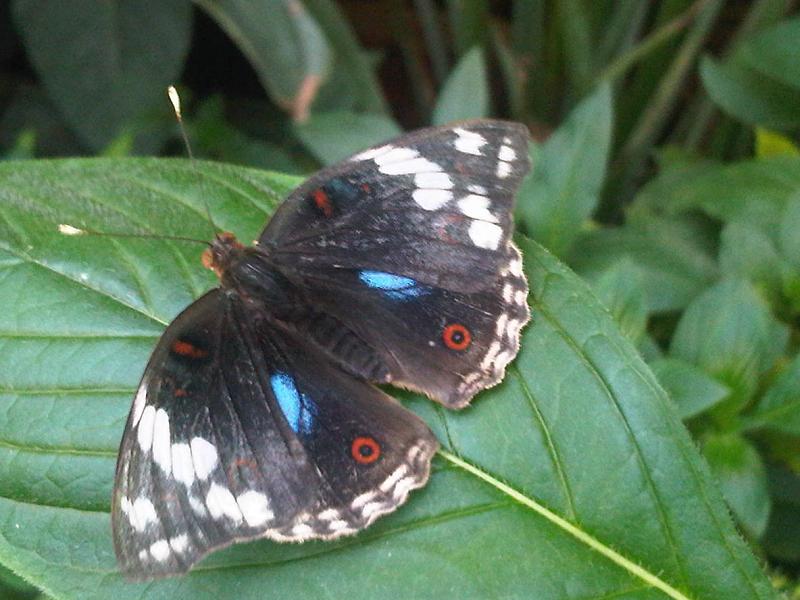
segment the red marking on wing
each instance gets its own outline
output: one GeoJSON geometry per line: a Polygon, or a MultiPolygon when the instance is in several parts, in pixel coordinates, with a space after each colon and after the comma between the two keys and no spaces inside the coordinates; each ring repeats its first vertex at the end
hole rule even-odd
{"type": "Polygon", "coordinates": [[[353,457],[358,463],[365,464],[370,464],[378,460],[381,454],[380,446],[374,438],[365,436],[359,436],[353,442],[351,448],[351,453],[353,457]]]}
{"type": "Polygon", "coordinates": [[[465,350],[471,343],[471,333],[466,327],[458,323],[454,323],[445,327],[442,334],[444,343],[450,349],[458,351],[465,350]]]}
{"type": "Polygon", "coordinates": [[[316,206],[323,213],[326,218],[330,218],[333,214],[333,207],[327,193],[323,189],[319,188],[312,193],[312,195],[316,206]]]}
{"type": "Polygon", "coordinates": [[[171,346],[171,350],[175,353],[179,355],[194,359],[200,359],[208,356],[208,352],[188,342],[180,340],[176,340],[171,346]]]}

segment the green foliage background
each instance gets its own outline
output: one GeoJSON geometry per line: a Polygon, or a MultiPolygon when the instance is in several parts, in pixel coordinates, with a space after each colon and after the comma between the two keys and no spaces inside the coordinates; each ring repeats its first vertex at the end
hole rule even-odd
{"type": "Polygon", "coordinates": [[[800,17],[793,1],[429,0],[250,0],[13,0],[0,8],[0,325],[0,598],[254,597],[323,594],[334,597],[757,598],[797,595],[800,566],[800,177],[800,17]],[[61,236],[59,222],[110,232],[209,237],[205,202],[221,226],[251,240],[284,194],[305,174],[406,129],[483,115],[512,118],[530,126],[533,171],[520,192],[517,216],[534,320],[525,332],[522,351],[505,381],[461,414],[451,414],[409,394],[399,396],[432,425],[443,445],[431,483],[398,512],[356,537],[339,543],[287,546],[263,542],[238,546],[212,556],[186,578],[143,585],[126,584],[115,572],[108,513],[116,449],[135,384],[159,333],[175,314],[214,282],[198,264],[196,246],[168,240],[61,236]],[[163,158],[184,153],[163,88],[172,82],[182,91],[187,128],[197,156],[226,163],[163,158]]]}

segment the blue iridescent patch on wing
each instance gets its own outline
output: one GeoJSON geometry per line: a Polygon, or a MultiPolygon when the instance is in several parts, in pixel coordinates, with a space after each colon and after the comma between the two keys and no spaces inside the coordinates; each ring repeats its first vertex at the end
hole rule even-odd
{"type": "Polygon", "coordinates": [[[276,372],[270,376],[270,385],[283,413],[289,424],[296,433],[307,433],[311,431],[313,417],[307,397],[301,394],[295,385],[294,378],[284,372],[276,372]]]}
{"type": "Polygon", "coordinates": [[[385,272],[370,270],[361,270],[359,273],[359,279],[369,287],[383,291],[386,296],[393,299],[401,300],[414,298],[429,293],[430,289],[417,283],[414,279],[385,272]]]}

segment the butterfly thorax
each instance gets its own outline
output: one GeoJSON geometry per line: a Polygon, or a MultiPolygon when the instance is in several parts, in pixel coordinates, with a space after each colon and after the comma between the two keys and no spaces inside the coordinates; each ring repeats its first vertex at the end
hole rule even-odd
{"type": "Polygon", "coordinates": [[[268,306],[272,315],[280,316],[297,304],[296,295],[286,279],[270,262],[267,252],[259,246],[246,247],[240,243],[232,233],[225,232],[215,236],[209,247],[202,255],[202,261],[205,266],[215,272],[220,280],[222,289],[229,293],[237,295],[246,303],[268,306]]]}

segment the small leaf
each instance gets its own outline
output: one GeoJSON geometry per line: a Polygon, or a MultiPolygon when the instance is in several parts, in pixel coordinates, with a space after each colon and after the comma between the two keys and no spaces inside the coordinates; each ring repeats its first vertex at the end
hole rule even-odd
{"type": "Polygon", "coordinates": [[[40,596],[39,590],[35,587],[31,585],[12,571],[1,565],[0,566],[0,596],[5,600],[32,600],[40,596]]]}
{"type": "Polygon", "coordinates": [[[792,156],[796,156],[800,155],[800,150],[791,139],[779,133],[760,127],[756,127],[755,152],[756,157],[760,158],[785,155],[792,156]]]}
{"type": "Polygon", "coordinates": [[[783,371],[769,388],[752,412],[748,417],[748,428],[767,428],[800,436],[800,355],[798,355],[783,371]]]}
{"type": "Polygon", "coordinates": [[[703,453],[720,485],[724,496],[735,516],[746,532],[750,535],[757,538],[761,536],[766,528],[770,510],[770,498],[765,467],[757,450],[750,442],[738,435],[716,435],[707,437],[703,445],[703,453]]]}
{"type": "Polygon", "coordinates": [[[377,114],[363,114],[348,112],[331,112],[313,115],[307,122],[295,127],[296,134],[308,150],[324,165],[334,163],[370,146],[387,140],[400,134],[400,128],[391,118],[377,114]]]}
{"type": "Polygon", "coordinates": [[[619,326],[622,333],[635,344],[641,339],[645,332],[647,321],[647,300],[644,289],[643,274],[629,258],[624,258],[600,275],[594,285],[595,294],[609,310],[619,326]]]}
{"type": "Polygon", "coordinates": [[[779,238],[781,251],[784,257],[795,267],[800,269],[800,188],[790,199],[787,203],[780,222],[779,238]]]}
{"type": "Polygon", "coordinates": [[[569,262],[582,276],[592,279],[626,256],[641,270],[647,300],[648,312],[661,312],[682,309],[713,280],[717,273],[714,259],[707,248],[705,232],[698,229],[690,219],[650,217],[632,220],[622,227],[605,227],[587,233],[580,237],[570,255],[569,262]]]}
{"type": "Polygon", "coordinates": [[[432,124],[438,125],[460,120],[485,117],[489,115],[490,110],[489,101],[489,91],[484,53],[480,46],[476,46],[463,56],[447,79],[441,91],[432,116],[432,124]]]}
{"type": "MultiPolygon", "coordinates": [[[[169,116],[163,91],[179,77],[188,50],[191,27],[191,6],[187,0],[124,0],[113,2],[102,0],[84,0],[80,2],[62,2],[58,0],[14,0],[12,5],[14,20],[31,61],[52,100],[81,139],[95,151],[99,151],[119,135],[124,125],[143,118],[155,108],[164,115],[165,125],[169,116]]],[[[137,151],[154,151],[165,140],[163,135],[137,139],[137,151]]]]}
{"type": "Polygon", "coordinates": [[[326,79],[333,60],[332,53],[327,40],[316,20],[309,14],[301,0],[265,0],[261,2],[243,2],[239,0],[195,0],[227,33],[253,66],[264,88],[278,105],[291,110],[294,118],[305,118],[318,89],[326,79]]]}
{"type": "Polygon", "coordinates": [[[800,559],[800,475],[782,467],[770,466],[768,470],[768,479],[773,502],[773,507],[770,513],[768,525],[761,542],[768,553],[779,560],[797,563],[800,559]]]}
{"type": "Polygon", "coordinates": [[[682,419],[686,420],[703,413],[723,400],[729,393],[729,389],[692,364],[679,359],[671,358],[664,358],[649,363],[650,367],[663,387],[667,390],[670,396],[677,405],[679,413],[682,419]]]}
{"type": "Polygon", "coordinates": [[[716,168],[711,168],[695,177],[688,177],[682,182],[677,180],[668,193],[661,196],[659,204],[661,209],[669,215],[699,209],[714,217],[726,222],[737,221],[762,229],[772,237],[777,233],[786,205],[794,195],[800,193],[800,157],[782,155],[768,158],[747,160],[716,168]]]}
{"type": "Polygon", "coordinates": [[[731,221],[722,231],[719,262],[723,276],[741,277],[747,279],[765,292],[765,296],[777,303],[782,289],[782,273],[784,265],[773,243],[766,234],[759,230],[746,224],[731,221]]]}
{"type": "Polygon", "coordinates": [[[705,291],[690,304],[681,317],[672,340],[670,354],[700,367],[708,374],[723,382],[731,388],[731,397],[724,404],[735,412],[754,395],[760,375],[771,368],[783,351],[788,339],[788,329],[773,318],[765,302],[747,281],[739,279],[725,279],[705,291]]]}
{"type": "Polygon", "coordinates": [[[525,231],[557,255],[565,256],[579,235],[583,225],[595,209],[605,177],[612,133],[612,97],[609,85],[603,85],[575,108],[568,118],[540,149],[533,165],[533,172],[525,181],[519,194],[517,214],[525,231]]]}

